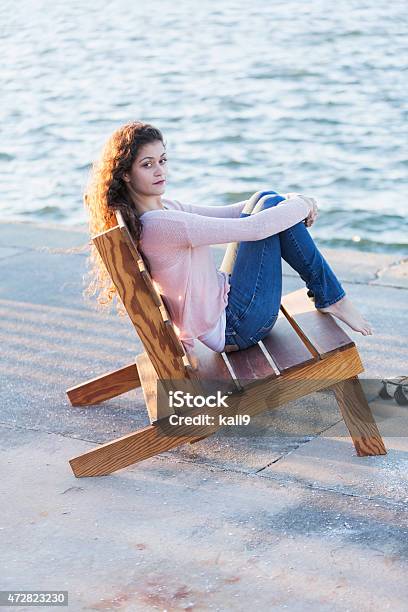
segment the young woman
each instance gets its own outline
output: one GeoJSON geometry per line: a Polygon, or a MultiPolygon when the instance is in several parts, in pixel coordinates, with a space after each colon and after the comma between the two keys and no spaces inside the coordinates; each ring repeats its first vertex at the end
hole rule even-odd
{"type": "MultiPolygon", "coordinates": [[[[162,197],[166,189],[167,166],[166,146],[161,131],[147,123],[135,122],[123,126],[114,132],[107,142],[98,161],[94,163],[85,196],[91,235],[96,235],[116,225],[115,208],[121,211],[155,282],[164,299],[183,345],[189,351],[193,349],[195,337],[216,351],[245,349],[265,337],[276,321],[280,307],[282,283],[281,258],[300,274],[314,299],[316,308],[325,313],[330,313],[364,335],[372,334],[371,327],[345,295],[344,289],[317,248],[307,229],[316,220],[317,208],[315,199],[299,194],[280,195],[274,191],[258,191],[248,200],[225,206],[193,205],[162,197]],[[228,271],[217,270],[209,246],[235,242],[239,243],[233,268],[228,271]]],[[[90,282],[83,295],[97,295],[97,301],[102,306],[110,305],[116,291],[96,250],[92,245],[90,260],[90,282]]],[[[118,300],[117,305],[119,312],[124,312],[118,300]]]]}

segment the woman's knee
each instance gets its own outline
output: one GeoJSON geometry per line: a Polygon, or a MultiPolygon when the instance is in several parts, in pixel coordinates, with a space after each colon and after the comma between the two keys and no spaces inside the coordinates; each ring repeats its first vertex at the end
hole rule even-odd
{"type": "Polygon", "coordinates": [[[246,217],[252,214],[269,207],[274,206],[284,199],[281,195],[272,190],[258,191],[253,194],[248,200],[241,213],[240,217],[246,217]]]}
{"type": "Polygon", "coordinates": [[[265,195],[259,198],[259,199],[253,210],[253,213],[259,212],[259,211],[273,207],[282,202],[285,198],[279,194],[275,192],[265,192],[265,195]]]}

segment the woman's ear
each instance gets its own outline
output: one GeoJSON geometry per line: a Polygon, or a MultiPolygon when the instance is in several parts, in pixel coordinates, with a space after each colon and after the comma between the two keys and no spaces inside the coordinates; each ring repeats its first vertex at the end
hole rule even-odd
{"type": "Polygon", "coordinates": [[[129,182],[130,180],[128,173],[124,173],[122,177],[125,182],[129,182]]]}

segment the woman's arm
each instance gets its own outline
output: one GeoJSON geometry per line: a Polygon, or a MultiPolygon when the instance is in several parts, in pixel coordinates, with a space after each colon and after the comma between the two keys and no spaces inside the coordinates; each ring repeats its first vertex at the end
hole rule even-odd
{"type": "Polygon", "coordinates": [[[299,195],[283,201],[276,206],[262,210],[247,217],[237,218],[223,218],[190,214],[183,211],[169,210],[164,212],[160,210],[154,211],[145,219],[143,231],[145,238],[150,244],[152,248],[163,250],[166,246],[191,247],[218,244],[224,244],[234,241],[250,241],[259,240],[275,234],[288,228],[305,219],[308,215],[313,206],[311,199],[303,195],[299,195]]]}
{"type": "Polygon", "coordinates": [[[247,201],[245,200],[232,204],[222,206],[214,205],[199,205],[187,203],[183,203],[178,200],[177,201],[185,212],[192,213],[204,216],[223,218],[239,218],[240,215],[247,201]]]}

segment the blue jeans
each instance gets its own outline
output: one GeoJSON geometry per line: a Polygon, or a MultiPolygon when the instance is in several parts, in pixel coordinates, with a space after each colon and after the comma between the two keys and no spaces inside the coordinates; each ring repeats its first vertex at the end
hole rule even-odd
{"type": "MultiPolygon", "coordinates": [[[[316,246],[304,223],[300,222],[285,230],[258,241],[244,241],[239,244],[234,267],[229,279],[231,285],[226,310],[226,321],[225,344],[229,346],[226,351],[244,349],[255,344],[269,333],[278,318],[282,292],[282,258],[300,275],[309,290],[309,295],[313,295],[316,308],[326,307],[338,301],[345,296],[345,292],[329,265],[316,246]]],[[[264,191],[259,196],[271,194],[265,201],[264,209],[277,205],[285,198],[273,191],[264,191]]],[[[246,217],[250,214],[241,213],[241,217],[246,217]]]]}

